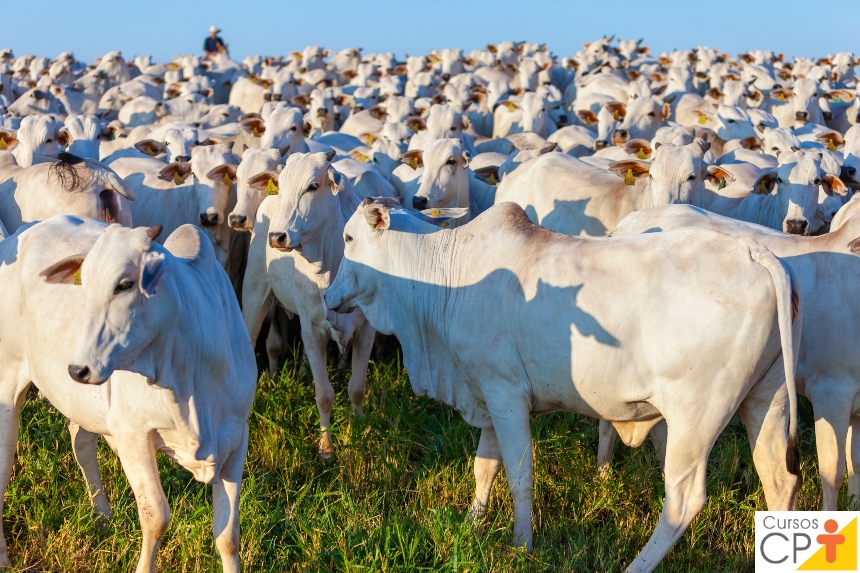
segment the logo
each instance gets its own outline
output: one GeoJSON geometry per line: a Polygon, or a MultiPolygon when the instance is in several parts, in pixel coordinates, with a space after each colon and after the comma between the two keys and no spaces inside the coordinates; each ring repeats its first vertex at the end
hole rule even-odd
{"type": "Polygon", "coordinates": [[[755,567],[757,572],[779,572],[798,571],[815,572],[838,571],[860,571],[858,567],[858,519],[860,512],[755,512],[755,567]]]}

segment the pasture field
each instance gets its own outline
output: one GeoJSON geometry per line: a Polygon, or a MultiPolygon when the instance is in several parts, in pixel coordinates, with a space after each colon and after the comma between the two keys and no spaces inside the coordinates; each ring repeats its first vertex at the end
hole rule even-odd
{"type": "MultiPolygon", "coordinates": [[[[602,480],[596,470],[597,424],[593,419],[561,413],[535,419],[532,424],[535,447],[535,547],[531,556],[511,547],[513,508],[503,473],[496,481],[487,518],[474,525],[465,520],[473,492],[472,462],[479,435],[452,408],[413,394],[398,351],[390,350],[370,364],[365,417],[352,420],[346,387],[349,371],[330,370],[337,395],[333,420],[338,453],[335,460],[322,462],[315,457],[318,420],[310,374],[299,373],[292,361],[277,378],[262,374],[250,423],[251,435],[241,498],[241,564],[245,572],[467,572],[620,571],[632,560],[655,527],[662,505],[662,477],[650,442],[635,451],[618,444],[611,474],[602,480]]],[[[102,440],[100,447],[100,466],[115,518],[102,528],[91,512],[84,483],[72,454],[64,417],[32,392],[23,411],[17,460],[6,499],[4,519],[13,571],[121,572],[134,569],[141,540],[134,498],[116,457],[102,440]]],[[[753,570],[753,511],[766,507],[743,427],[737,417],[724,432],[710,456],[707,505],[656,571],[667,572],[740,572],[753,570]]],[[[191,475],[159,454],[161,475],[173,517],[159,553],[159,571],[206,572],[221,570],[212,538],[210,488],[192,480],[191,475]]],[[[799,509],[817,509],[820,502],[811,407],[804,399],[800,405],[804,486],[798,501],[799,509]]]]}

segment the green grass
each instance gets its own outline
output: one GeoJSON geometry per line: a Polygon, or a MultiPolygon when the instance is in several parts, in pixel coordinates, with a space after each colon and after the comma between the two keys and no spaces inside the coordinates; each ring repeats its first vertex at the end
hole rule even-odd
{"type": "MultiPolygon", "coordinates": [[[[513,509],[503,474],[496,480],[487,517],[476,526],[464,521],[474,488],[471,466],[479,435],[448,407],[414,396],[398,355],[393,353],[370,367],[365,418],[352,420],[346,388],[347,372],[330,371],[337,395],[333,418],[338,454],[333,462],[316,461],[317,416],[311,381],[288,367],[277,380],[263,374],[250,421],[251,436],[241,499],[241,561],[246,572],[275,571],[299,572],[334,571],[389,572],[620,571],[635,557],[655,526],[662,506],[663,487],[651,445],[634,450],[618,445],[611,475],[601,480],[596,471],[597,422],[580,416],[555,413],[532,421],[535,448],[534,551],[531,555],[510,547],[513,509]]],[[[16,569],[24,571],[129,571],[135,567],[140,540],[134,499],[116,456],[101,442],[100,467],[116,519],[102,530],[93,516],[82,478],[73,457],[64,418],[33,393],[24,408],[16,466],[6,498],[4,517],[10,557],[16,569]]],[[[753,510],[766,507],[742,425],[735,419],[721,437],[710,458],[707,506],[666,558],[659,571],[753,571],[753,510]]],[[[210,488],[192,480],[190,474],[159,455],[162,480],[172,509],[172,521],[159,553],[159,571],[220,571],[211,531],[210,488]]],[[[803,486],[798,508],[817,509],[819,497],[811,409],[805,400],[801,408],[803,486]]]]}

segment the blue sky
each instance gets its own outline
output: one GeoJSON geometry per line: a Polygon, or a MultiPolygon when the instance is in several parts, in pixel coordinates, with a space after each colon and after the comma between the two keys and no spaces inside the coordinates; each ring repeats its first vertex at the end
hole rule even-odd
{"type": "Polygon", "coordinates": [[[71,48],[77,57],[87,60],[116,48],[126,56],[151,55],[161,62],[179,53],[200,53],[209,25],[219,26],[235,60],[254,53],[278,55],[316,43],[335,50],[355,46],[371,51],[393,51],[398,56],[427,53],[431,48],[461,47],[467,51],[503,40],[543,41],[558,55],[570,55],[585,41],[612,34],[622,38],[642,38],[656,52],[704,44],[734,53],[760,47],[790,54],[819,56],[838,51],[860,51],[855,30],[860,4],[855,0],[778,0],[697,0],[687,1],[641,0],[544,1],[532,0],[427,0],[420,2],[378,0],[323,0],[293,1],[241,0],[200,2],[185,0],[38,0],[34,2],[3,2],[0,47],[12,47],[17,55],[28,53],[51,56],[71,48]]]}

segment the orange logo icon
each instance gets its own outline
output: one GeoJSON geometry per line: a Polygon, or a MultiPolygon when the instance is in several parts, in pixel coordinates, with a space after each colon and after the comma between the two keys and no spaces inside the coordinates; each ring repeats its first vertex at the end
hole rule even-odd
{"type": "Polygon", "coordinates": [[[851,521],[837,533],[838,523],[832,519],[827,520],[823,526],[827,533],[818,535],[815,540],[823,546],[807,560],[797,568],[801,571],[857,571],[857,517],[851,521]]]}

